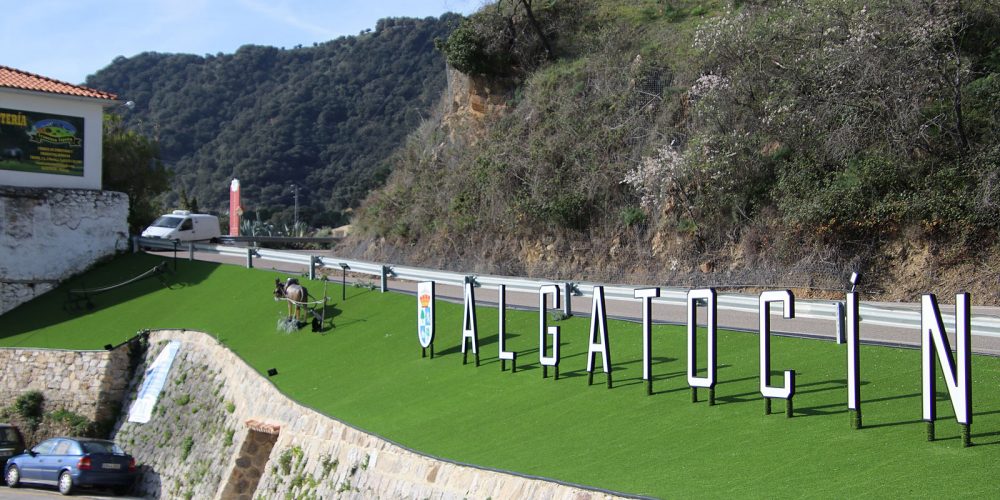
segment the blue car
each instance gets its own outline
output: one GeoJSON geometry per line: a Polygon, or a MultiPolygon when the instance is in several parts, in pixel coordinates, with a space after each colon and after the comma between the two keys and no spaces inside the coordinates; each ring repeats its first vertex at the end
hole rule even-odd
{"type": "Polygon", "coordinates": [[[132,486],[136,477],[136,468],[134,458],[127,454],[112,441],[86,438],[59,437],[46,440],[24,453],[10,458],[7,463],[5,477],[9,487],[17,487],[23,483],[33,483],[57,486],[60,493],[68,496],[75,488],[94,486],[112,488],[116,494],[125,494],[132,486]]]}

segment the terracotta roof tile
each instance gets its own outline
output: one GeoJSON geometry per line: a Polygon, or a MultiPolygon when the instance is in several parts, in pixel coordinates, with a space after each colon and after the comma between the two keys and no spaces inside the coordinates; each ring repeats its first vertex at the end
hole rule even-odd
{"type": "Polygon", "coordinates": [[[67,95],[99,99],[116,100],[118,96],[114,94],[67,83],[5,66],[0,65],[0,87],[67,95]]]}

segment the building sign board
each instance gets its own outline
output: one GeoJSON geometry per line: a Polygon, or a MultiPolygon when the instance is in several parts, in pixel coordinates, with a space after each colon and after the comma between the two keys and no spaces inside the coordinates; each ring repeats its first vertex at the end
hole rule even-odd
{"type": "Polygon", "coordinates": [[[29,111],[0,108],[0,170],[75,176],[84,176],[84,118],[29,111]]]}

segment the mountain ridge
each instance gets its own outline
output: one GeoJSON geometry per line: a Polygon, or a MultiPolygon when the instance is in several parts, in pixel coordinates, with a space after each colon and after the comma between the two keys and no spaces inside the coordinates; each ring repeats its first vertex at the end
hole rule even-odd
{"type": "Polygon", "coordinates": [[[86,85],[113,91],[123,99],[135,102],[134,110],[124,115],[127,124],[158,139],[165,166],[174,173],[174,190],[165,197],[165,205],[174,207],[183,195],[196,199],[200,206],[216,212],[228,209],[228,183],[234,176],[242,181],[244,205],[251,216],[277,224],[291,224],[295,192],[291,185],[298,186],[300,219],[312,226],[336,225],[347,221],[347,213],[384,175],[384,159],[430,110],[444,85],[444,61],[433,45],[435,38],[445,37],[462,16],[448,13],[438,18],[389,18],[380,20],[373,31],[305,47],[285,49],[247,44],[232,54],[207,55],[144,53],[130,58],[120,57],[87,79],[86,85]]]}

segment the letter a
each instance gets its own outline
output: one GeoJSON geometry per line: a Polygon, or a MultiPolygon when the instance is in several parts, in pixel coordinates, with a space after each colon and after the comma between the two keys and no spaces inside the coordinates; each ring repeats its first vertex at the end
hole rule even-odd
{"type": "Polygon", "coordinates": [[[588,385],[592,384],[594,367],[594,356],[599,352],[602,357],[602,366],[607,378],[607,387],[611,389],[612,383],[610,357],[610,348],[608,338],[604,286],[595,286],[593,300],[587,363],[588,379],[588,385]]]}
{"type": "Polygon", "coordinates": [[[478,324],[476,316],[474,286],[470,283],[465,283],[465,289],[463,323],[462,351],[463,355],[463,364],[467,363],[467,340],[471,342],[471,347],[476,359],[476,366],[479,366],[478,343],[478,324]]]}

